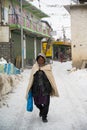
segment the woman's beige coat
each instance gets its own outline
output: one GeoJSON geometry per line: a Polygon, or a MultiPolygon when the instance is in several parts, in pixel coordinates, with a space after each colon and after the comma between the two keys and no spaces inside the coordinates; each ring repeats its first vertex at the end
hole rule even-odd
{"type": "Polygon", "coordinates": [[[40,70],[39,69],[44,71],[47,77],[50,82],[52,87],[52,91],[51,96],[55,96],[59,97],[59,95],[55,81],[55,80],[52,73],[52,69],[50,64],[42,66],[43,67],[39,67],[38,63],[36,62],[33,66],[32,68],[30,77],[29,82],[26,93],[26,98],[27,100],[28,93],[30,89],[32,86],[33,80],[33,76],[36,72],[36,71],[40,70]]]}

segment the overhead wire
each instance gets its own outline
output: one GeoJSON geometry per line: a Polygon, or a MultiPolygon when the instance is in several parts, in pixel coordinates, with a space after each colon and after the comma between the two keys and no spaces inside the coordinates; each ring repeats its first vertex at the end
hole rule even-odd
{"type": "Polygon", "coordinates": [[[51,7],[62,6],[62,3],[61,5],[57,4],[50,4],[47,2],[48,3],[41,1],[40,0],[41,3],[48,7],[51,7]]]}
{"type": "MultiPolygon", "coordinates": [[[[64,1],[65,0],[59,0],[60,2],[60,4],[52,4],[50,3],[49,5],[48,1],[46,2],[45,2],[41,0],[37,0],[39,5],[40,10],[42,7],[41,8],[42,5],[47,7],[48,9],[48,7],[52,9],[53,8],[63,8],[65,4],[64,1]]],[[[54,13],[47,14],[51,16],[53,15],[54,16],[59,16],[59,14],[52,12],[54,13]]],[[[63,16],[64,18],[65,13],[63,16]]],[[[66,28],[69,29],[69,28],[70,27],[66,28]]],[[[70,3],[69,2],[69,4],[70,4],[70,3]]],[[[64,28],[65,30],[65,27],[64,28]]],[[[57,30],[56,29],[56,31],[57,31],[57,30]]]]}

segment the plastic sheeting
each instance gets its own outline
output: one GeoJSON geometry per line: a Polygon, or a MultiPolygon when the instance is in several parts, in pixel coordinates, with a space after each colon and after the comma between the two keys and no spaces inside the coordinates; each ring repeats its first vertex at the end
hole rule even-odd
{"type": "Polygon", "coordinates": [[[0,73],[13,74],[20,74],[20,69],[16,68],[12,63],[9,63],[5,64],[0,64],[0,73]]]}
{"type": "Polygon", "coordinates": [[[9,62],[8,64],[7,61],[3,58],[4,57],[0,58],[0,73],[5,74],[10,74],[8,75],[13,74],[20,74],[20,69],[19,69],[14,66],[15,65],[9,62]]]}

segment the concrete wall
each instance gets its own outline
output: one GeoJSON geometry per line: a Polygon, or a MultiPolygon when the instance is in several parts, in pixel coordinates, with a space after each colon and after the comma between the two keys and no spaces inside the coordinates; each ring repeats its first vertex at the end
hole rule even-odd
{"type": "Polygon", "coordinates": [[[83,60],[87,60],[87,5],[73,5],[75,6],[71,6],[71,32],[72,48],[72,64],[74,67],[81,68],[83,60]]]}

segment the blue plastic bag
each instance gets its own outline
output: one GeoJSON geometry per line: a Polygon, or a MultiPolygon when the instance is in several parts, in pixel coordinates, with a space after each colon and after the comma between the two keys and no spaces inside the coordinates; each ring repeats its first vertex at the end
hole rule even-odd
{"type": "Polygon", "coordinates": [[[33,92],[29,91],[27,101],[27,111],[32,112],[33,110],[33,98],[32,93],[33,92]]]}

